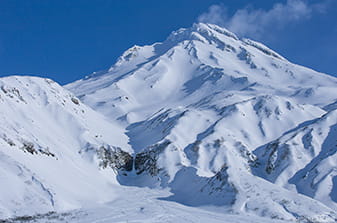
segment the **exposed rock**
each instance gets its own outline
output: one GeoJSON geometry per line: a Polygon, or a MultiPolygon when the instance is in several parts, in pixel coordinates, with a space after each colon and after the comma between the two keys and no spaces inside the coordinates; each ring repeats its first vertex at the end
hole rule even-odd
{"type": "Polygon", "coordinates": [[[8,138],[6,134],[3,134],[1,138],[9,145],[11,146],[15,146],[15,144],[12,139],[8,138]]]}
{"type": "Polygon", "coordinates": [[[74,104],[79,105],[79,100],[73,97],[72,96],[71,100],[74,104]]]}
{"type": "Polygon", "coordinates": [[[23,144],[23,145],[20,149],[24,151],[24,152],[28,152],[34,155],[34,154],[38,154],[38,153],[49,156],[55,157],[55,154],[49,151],[49,148],[42,148],[42,147],[38,145],[38,147],[40,148],[36,149],[34,144],[31,142],[24,141],[23,144]]]}
{"type": "Polygon", "coordinates": [[[34,148],[34,144],[30,142],[23,142],[23,146],[21,148],[24,152],[28,152],[32,154],[36,154],[38,153],[36,149],[34,148]]]}
{"type": "Polygon", "coordinates": [[[158,166],[157,167],[157,162],[159,154],[171,143],[169,140],[167,140],[159,144],[156,144],[150,147],[144,151],[137,154],[136,153],[135,162],[135,168],[137,172],[137,174],[141,174],[145,171],[146,172],[152,176],[157,176],[160,170],[158,166]]]}
{"type": "Polygon", "coordinates": [[[121,148],[117,147],[113,147],[109,146],[105,147],[106,146],[102,146],[97,150],[98,157],[100,160],[100,167],[105,168],[109,167],[112,168],[115,172],[122,171],[131,171],[133,167],[133,157],[128,153],[122,150],[121,148]]]}

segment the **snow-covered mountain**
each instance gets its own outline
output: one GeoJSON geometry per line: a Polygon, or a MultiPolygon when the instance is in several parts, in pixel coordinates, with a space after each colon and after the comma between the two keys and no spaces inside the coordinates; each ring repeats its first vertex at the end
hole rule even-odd
{"type": "Polygon", "coordinates": [[[95,73],[64,87],[68,90],[49,80],[29,77],[12,77],[0,79],[0,115],[1,175],[5,190],[0,191],[0,218],[25,214],[67,210],[110,201],[116,213],[105,218],[106,222],[117,221],[118,210],[127,209],[133,212],[131,220],[146,222],[171,222],[177,220],[171,216],[183,216],[179,210],[184,210],[191,217],[200,213],[200,222],[222,219],[223,214],[240,214],[242,219],[237,218],[236,222],[257,222],[270,221],[329,222],[335,222],[337,218],[337,181],[335,168],[337,109],[337,79],[332,77],[292,63],[262,44],[248,39],[241,39],[226,29],[213,25],[200,23],[174,32],[163,42],[147,46],[135,46],[126,51],[109,70],[95,73]],[[158,217],[151,216],[151,211],[145,214],[144,209],[154,211],[158,217]],[[143,205],[138,211],[139,199],[145,200],[143,205]],[[212,218],[205,208],[217,217],[212,218]]]}

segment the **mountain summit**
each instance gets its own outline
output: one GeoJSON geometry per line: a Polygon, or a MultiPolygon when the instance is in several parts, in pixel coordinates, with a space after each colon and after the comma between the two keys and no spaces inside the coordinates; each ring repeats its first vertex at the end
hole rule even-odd
{"type": "MultiPolygon", "coordinates": [[[[290,62],[282,56],[260,43],[247,39],[241,39],[229,31],[216,25],[199,23],[187,29],[180,29],[172,33],[164,42],[146,46],[133,46],[121,55],[111,69],[89,75],[82,79],[62,87],[49,80],[27,77],[2,78],[0,84],[0,103],[7,105],[1,107],[0,142],[3,148],[1,159],[6,175],[7,186],[0,197],[0,217],[27,214],[22,208],[35,213],[51,211],[63,211],[79,208],[86,213],[110,211],[109,205],[92,209],[88,209],[88,203],[97,205],[110,201],[116,210],[128,209],[134,221],[151,222],[180,221],[185,214],[194,220],[196,215],[204,221],[223,222],[224,216],[241,215],[236,222],[265,222],[276,221],[283,222],[335,222],[337,218],[336,141],[337,109],[337,79],[290,62]],[[9,188],[13,183],[19,186],[9,188]],[[147,213],[148,208],[154,217],[147,213]]],[[[117,211],[115,216],[110,214],[106,219],[111,222],[121,220],[117,211]]]]}
{"type": "Polygon", "coordinates": [[[235,97],[242,97],[231,102],[235,102],[259,95],[274,95],[290,98],[301,104],[306,103],[322,107],[334,101],[335,97],[331,90],[336,84],[335,78],[314,71],[291,63],[264,45],[248,39],[240,39],[225,29],[212,24],[194,24],[190,29],[181,29],[172,33],[163,43],[158,43],[148,46],[135,46],[127,50],[107,72],[89,76],[66,86],[70,90],[80,97],[80,99],[92,107],[113,119],[125,120],[127,124],[143,120],[162,108],[182,106],[187,106],[207,97],[212,97],[218,93],[225,94],[235,93],[235,97]]]}

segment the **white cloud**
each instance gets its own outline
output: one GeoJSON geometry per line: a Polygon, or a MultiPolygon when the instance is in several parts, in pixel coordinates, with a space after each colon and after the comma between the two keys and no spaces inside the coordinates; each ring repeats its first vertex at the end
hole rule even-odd
{"type": "Polygon", "coordinates": [[[225,26],[228,19],[228,17],[227,8],[223,5],[213,5],[209,7],[208,11],[202,14],[198,17],[198,22],[210,23],[215,24],[222,26],[225,26]]]}
{"type": "Polygon", "coordinates": [[[310,4],[304,0],[287,0],[285,4],[279,3],[275,4],[270,10],[256,9],[251,7],[247,7],[238,10],[231,16],[228,14],[227,9],[224,5],[211,5],[208,11],[202,14],[198,18],[199,22],[213,23],[227,28],[237,34],[242,36],[246,36],[258,38],[273,30],[284,28],[287,24],[301,21],[309,19],[314,13],[323,13],[325,10],[327,5],[327,1],[321,1],[324,3],[316,4],[310,4]]]}

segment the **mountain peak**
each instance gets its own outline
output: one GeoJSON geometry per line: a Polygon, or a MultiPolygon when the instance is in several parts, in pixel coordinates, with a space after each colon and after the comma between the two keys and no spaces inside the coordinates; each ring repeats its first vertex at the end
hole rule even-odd
{"type": "Polygon", "coordinates": [[[194,40],[202,40],[207,39],[210,37],[216,37],[216,35],[220,34],[225,35],[232,38],[236,40],[240,39],[233,33],[222,27],[218,26],[214,24],[200,23],[194,23],[191,27],[187,28],[182,28],[172,32],[169,36],[167,40],[170,41],[194,40]]]}
{"type": "Polygon", "coordinates": [[[127,50],[120,56],[115,64],[109,69],[110,73],[115,68],[123,65],[134,68],[135,64],[140,64],[145,63],[150,60],[161,56],[179,44],[186,43],[185,49],[190,48],[189,44],[196,45],[192,42],[204,43],[204,46],[192,47],[191,51],[197,51],[201,47],[205,47],[212,45],[222,50],[231,51],[234,53],[237,51],[246,50],[247,46],[253,47],[267,56],[282,60],[286,60],[284,57],[269,48],[263,44],[246,38],[241,39],[236,35],[225,28],[214,24],[202,23],[194,23],[190,28],[181,28],[172,32],[164,42],[160,43],[155,43],[151,45],[139,46],[135,45],[127,50]]]}
{"type": "Polygon", "coordinates": [[[192,27],[192,29],[193,29],[199,32],[209,31],[210,32],[216,32],[222,34],[223,34],[234,39],[239,40],[239,38],[232,32],[225,28],[214,24],[208,23],[194,23],[192,27]]]}
{"type": "Polygon", "coordinates": [[[175,31],[163,42],[144,46],[134,46],[124,52],[115,64],[109,70],[68,85],[67,88],[75,92],[90,104],[95,107],[91,102],[93,101],[103,109],[108,116],[119,114],[119,120],[126,120],[130,123],[136,120],[140,120],[155,112],[166,104],[168,99],[176,104],[195,103],[197,99],[201,101],[201,96],[210,96],[216,92],[235,91],[244,92],[248,94],[277,94],[281,91],[286,96],[300,98],[304,85],[313,93],[304,97],[305,102],[309,102],[310,98],[314,99],[309,103],[332,103],[332,96],[326,97],[322,100],[316,97],[318,85],[330,85],[337,80],[331,81],[331,78],[291,63],[277,53],[260,43],[247,39],[240,39],[233,33],[224,28],[213,24],[195,23],[189,28],[182,28],[175,31]],[[104,92],[113,91],[113,99],[108,99],[104,92]],[[145,105],[149,106],[140,112],[139,108],[145,105]],[[100,103],[107,100],[111,103],[100,103]],[[137,115],[130,114],[135,111],[137,115]],[[146,95],[146,100],[142,95],[146,95]],[[101,101],[96,101],[99,97],[101,101]]]}

